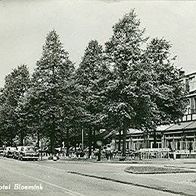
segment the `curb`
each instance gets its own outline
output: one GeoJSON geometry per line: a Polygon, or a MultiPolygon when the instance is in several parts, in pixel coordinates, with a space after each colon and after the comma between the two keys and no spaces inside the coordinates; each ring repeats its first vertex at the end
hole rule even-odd
{"type": "MultiPolygon", "coordinates": [[[[60,161],[75,162],[81,162],[96,163],[101,163],[116,164],[155,164],[159,163],[159,161],[155,161],[157,162],[146,160],[147,161],[142,160],[136,161],[137,160],[123,161],[117,161],[119,160],[111,161],[104,160],[102,161],[98,161],[94,159],[60,159],[60,161]]],[[[168,162],[170,161],[165,161],[168,162]]],[[[165,162],[164,164],[166,164],[165,162]]]]}

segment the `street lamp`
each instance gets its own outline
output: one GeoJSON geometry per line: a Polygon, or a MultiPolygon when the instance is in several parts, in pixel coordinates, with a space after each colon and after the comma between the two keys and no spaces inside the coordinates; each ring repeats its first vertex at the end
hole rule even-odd
{"type": "Polygon", "coordinates": [[[101,151],[102,141],[98,140],[96,143],[99,148],[98,157],[97,161],[101,161],[101,151]]]}

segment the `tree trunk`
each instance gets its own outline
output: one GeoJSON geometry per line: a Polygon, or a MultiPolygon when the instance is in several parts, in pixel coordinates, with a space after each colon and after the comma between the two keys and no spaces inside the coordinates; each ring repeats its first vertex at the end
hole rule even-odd
{"type": "Polygon", "coordinates": [[[66,134],[66,150],[67,148],[66,152],[66,156],[69,156],[69,129],[67,129],[66,134]]]}
{"type": "Polygon", "coordinates": [[[51,147],[50,151],[52,154],[52,156],[55,152],[55,137],[53,131],[50,136],[50,145],[51,143],[50,149],[51,147]]]}
{"type": "Polygon", "coordinates": [[[92,145],[92,129],[89,129],[88,140],[88,145],[89,149],[88,158],[90,158],[92,153],[91,147],[92,145]]]}
{"type": "Polygon", "coordinates": [[[153,133],[153,141],[154,139],[153,144],[153,148],[157,148],[157,139],[156,130],[154,128],[153,133]]]}
{"type": "Polygon", "coordinates": [[[1,135],[0,136],[0,146],[4,145],[3,144],[3,141],[1,135]]]}
{"type": "Polygon", "coordinates": [[[148,133],[149,135],[148,131],[144,131],[143,133],[144,143],[144,148],[149,148],[149,140],[148,133]]]}
{"type": "Polygon", "coordinates": [[[121,143],[122,137],[121,130],[119,130],[119,138],[118,147],[118,151],[121,151],[121,143]]]}
{"type": "Polygon", "coordinates": [[[149,131],[147,131],[147,148],[150,148],[150,146],[149,143],[150,145],[149,138],[149,131]]]}
{"type": "Polygon", "coordinates": [[[12,130],[9,138],[8,139],[9,143],[8,141],[8,145],[13,146],[14,142],[15,135],[13,130],[12,130]]]}
{"type": "Polygon", "coordinates": [[[23,146],[24,135],[22,129],[20,132],[20,146],[23,146]]]}
{"type": "Polygon", "coordinates": [[[96,139],[95,128],[93,131],[93,150],[95,150],[96,144],[96,139]]]}
{"type": "Polygon", "coordinates": [[[9,139],[9,145],[12,146],[13,146],[14,142],[14,139],[15,137],[13,132],[12,131],[9,139]]]}
{"type": "Polygon", "coordinates": [[[63,145],[63,136],[62,138],[63,134],[61,130],[61,134],[60,138],[61,136],[60,143],[60,150],[62,153],[63,145]]]}
{"type": "Polygon", "coordinates": [[[9,145],[12,146],[13,146],[13,137],[11,137],[10,140],[9,145]]]}
{"type": "Polygon", "coordinates": [[[39,148],[40,139],[40,135],[38,130],[37,135],[37,147],[39,148]]]}
{"type": "Polygon", "coordinates": [[[125,157],[126,155],[126,142],[127,130],[125,129],[123,129],[123,141],[122,152],[122,156],[125,157]]]}
{"type": "Polygon", "coordinates": [[[55,140],[56,138],[55,139],[56,134],[56,130],[55,127],[56,129],[55,122],[55,117],[53,113],[52,118],[53,122],[51,126],[50,143],[51,141],[51,150],[52,156],[55,152],[55,148],[56,142],[55,140]]]}

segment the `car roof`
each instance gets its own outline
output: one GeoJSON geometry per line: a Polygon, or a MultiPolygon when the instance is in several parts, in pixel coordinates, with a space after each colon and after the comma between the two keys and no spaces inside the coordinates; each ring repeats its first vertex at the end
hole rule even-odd
{"type": "Polygon", "coordinates": [[[17,146],[17,149],[20,149],[24,146],[17,146]]]}
{"type": "Polygon", "coordinates": [[[6,147],[6,149],[16,149],[16,147],[13,147],[10,146],[6,147]]]}
{"type": "Polygon", "coordinates": [[[21,147],[28,148],[34,148],[34,146],[23,146],[21,147]]]}

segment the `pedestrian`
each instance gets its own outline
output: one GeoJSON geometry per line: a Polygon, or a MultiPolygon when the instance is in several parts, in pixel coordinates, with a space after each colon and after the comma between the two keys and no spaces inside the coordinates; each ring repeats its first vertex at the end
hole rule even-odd
{"type": "Polygon", "coordinates": [[[112,155],[111,150],[111,148],[109,144],[106,149],[106,158],[107,160],[111,160],[112,155]]]}
{"type": "Polygon", "coordinates": [[[193,149],[192,144],[192,143],[191,141],[189,144],[189,153],[190,155],[193,149]]]}
{"type": "Polygon", "coordinates": [[[110,160],[114,159],[113,158],[113,153],[114,152],[110,151],[110,160]]]}

